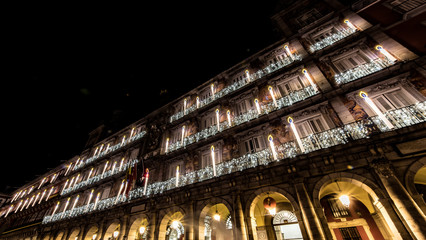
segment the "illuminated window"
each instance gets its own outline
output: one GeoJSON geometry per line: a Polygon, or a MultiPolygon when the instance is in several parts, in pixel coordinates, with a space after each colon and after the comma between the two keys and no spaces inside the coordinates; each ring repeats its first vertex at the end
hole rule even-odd
{"type": "Polygon", "coordinates": [[[406,91],[399,89],[397,90],[381,94],[372,98],[373,101],[382,112],[384,112],[398,108],[401,108],[410,105],[414,103],[409,95],[406,91]]]}

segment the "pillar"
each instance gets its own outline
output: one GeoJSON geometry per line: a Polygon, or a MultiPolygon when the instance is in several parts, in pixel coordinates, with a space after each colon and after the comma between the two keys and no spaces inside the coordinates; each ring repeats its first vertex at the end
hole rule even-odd
{"type": "Polygon", "coordinates": [[[310,239],[326,239],[318,217],[316,213],[311,200],[306,190],[305,185],[301,182],[294,184],[297,195],[297,197],[302,215],[306,228],[306,230],[310,239]]]}
{"type": "Polygon", "coordinates": [[[234,232],[234,239],[237,240],[247,240],[247,232],[246,225],[244,219],[244,215],[240,195],[238,194],[234,196],[234,202],[232,218],[233,218],[235,223],[234,232]]]}
{"type": "Polygon", "coordinates": [[[191,200],[188,210],[186,215],[185,213],[185,221],[184,219],[185,225],[185,239],[189,240],[193,240],[194,238],[194,206],[192,201],[191,200]]]}
{"type": "Polygon", "coordinates": [[[373,166],[383,185],[389,195],[391,200],[394,204],[397,212],[400,216],[404,224],[414,239],[426,239],[426,218],[423,212],[399,180],[395,175],[389,163],[385,162],[378,163],[374,163],[373,166]]]}

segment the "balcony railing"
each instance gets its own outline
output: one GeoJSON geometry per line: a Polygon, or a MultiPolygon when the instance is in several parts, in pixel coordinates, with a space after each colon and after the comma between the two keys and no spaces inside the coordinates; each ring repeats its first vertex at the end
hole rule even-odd
{"type": "Polygon", "coordinates": [[[228,129],[242,124],[248,122],[261,116],[280,109],[284,107],[289,106],[296,102],[298,102],[310,97],[319,93],[316,89],[311,86],[309,86],[299,90],[291,93],[277,100],[277,106],[275,106],[273,102],[261,106],[261,111],[260,115],[256,110],[250,110],[247,112],[236,117],[231,121],[231,125],[229,125],[227,120],[219,124],[219,130],[216,124],[201,131],[186,137],[182,141],[178,141],[170,145],[168,149],[167,153],[180,149],[204,139],[206,139],[217,134],[218,133],[228,129]]]}
{"type": "Polygon", "coordinates": [[[135,159],[128,162],[122,166],[120,167],[116,167],[113,172],[113,169],[109,170],[102,174],[92,177],[73,186],[63,190],[60,195],[65,195],[69,193],[73,192],[79,189],[93,184],[99,181],[110,177],[117,174],[125,171],[131,166],[132,166],[138,162],[138,161],[139,160],[135,159]]]}
{"type": "Polygon", "coordinates": [[[143,137],[146,133],[146,131],[143,131],[126,140],[122,143],[119,143],[113,146],[112,146],[96,155],[89,158],[85,161],[81,161],[78,166],[73,167],[73,171],[77,170],[87,165],[104,156],[121,148],[126,146],[126,145],[143,137]]]}
{"type": "Polygon", "coordinates": [[[322,49],[328,46],[332,45],[337,42],[356,32],[357,31],[351,28],[346,28],[344,29],[332,34],[332,35],[325,38],[313,44],[309,47],[310,52],[314,52],[322,49]]]}
{"type": "Polygon", "coordinates": [[[371,61],[371,62],[360,65],[356,67],[335,75],[334,78],[337,84],[344,84],[350,82],[368,75],[379,71],[392,65],[396,62],[391,61],[386,58],[378,58],[376,59],[371,61]]]}
{"type": "MultiPolygon", "coordinates": [[[[426,102],[422,102],[399,109],[389,111],[384,114],[389,121],[395,126],[391,130],[376,116],[322,132],[313,134],[301,139],[305,150],[303,153],[294,140],[277,146],[278,159],[292,158],[296,156],[342,144],[355,140],[367,138],[376,133],[386,132],[424,122],[426,121],[426,102]]],[[[212,165],[208,167],[188,173],[179,177],[178,185],[176,187],[176,178],[171,178],[165,181],[151,183],[147,185],[146,194],[144,194],[144,187],[137,188],[130,191],[128,196],[121,195],[117,197],[113,197],[99,201],[95,210],[93,203],[75,208],[64,212],[57,213],[53,216],[45,216],[43,220],[43,224],[57,221],[62,219],[74,217],[100,210],[111,208],[117,204],[139,198],[150,197],[184,186],[214,178],[214,173],[212,165]]],[[[248,154],[216,165],[216,177],[229,174],[262,165],[266,165],[279,160],[274,160],[273,155],[270,149],[266,149],[252,154],[248,154]]]]}
{"type": "Polygon", "coordinates": [[[250,75],[249,79],[245,78],[233,84],[226,87],[220,91],[209,97],[199,102],[199,105],[194,104],[190,107],[183,111],[178,112],[170,117],[170,123],[177,120],[194,111],[197,109],[209,104],[218,99],[239,89],[248,84],[282,68],[296,61],[300,61],[301,57],[297,54],[293,54],[293,58],[287,57],[282,60],[276,62],[269,65],[265,68],[254,73],[250,75]]]}

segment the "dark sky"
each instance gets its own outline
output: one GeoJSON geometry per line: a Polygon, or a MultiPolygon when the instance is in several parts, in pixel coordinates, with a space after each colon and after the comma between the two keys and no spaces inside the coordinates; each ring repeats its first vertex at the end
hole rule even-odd
{"type": "Polygon", "coordinates": [[[88,4],[56,3],[14,6],[3,10],[9,14],[3,24],[7,27],[2,30],[3,50],[2,56],[4,60],[1,83],[3,134],[2,155],[0,173],[0,192],[10,192],[41,174],[82,152],[89,132],[101,124],[118,118],[121,129],[204,82],[279,39],[271,24],[269,17],[276,7],[277,0],[265,1],[200,1],[196,5],[180,1],[176,1],[134,5],[95,3],[88,4]],[[166,94],[160,94],[161,90],[167,90],[166,94]]]}

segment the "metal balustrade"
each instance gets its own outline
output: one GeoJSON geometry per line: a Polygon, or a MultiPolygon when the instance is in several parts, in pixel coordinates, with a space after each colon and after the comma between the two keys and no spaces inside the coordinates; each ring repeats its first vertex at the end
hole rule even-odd
{"type": "Polygon", "coordinates": [[[146,194],[144,194],[144,187],[139,187],[130,191],[128,196],[122,195],[106,199],[99,201],[95,209],[93,203],[55,214],[54,216],[45,216],[43,220],[43,224],[58,221],[62,219],[74,217],[110,208],[118,204],[140,198],[147,198],[184,186],[208,180],[213,178],[256,167],[261,165],[265,165],[288,158],[292,158],[296,156],[338,145],[345,144],[351,141],[370,137],[374,133],[386,132],[421,123],[426,121],[426,102],[421,102],[416,104],[402,108],[389,111],[384,114],[388,120],[392,122],[394,128],[390,129],[383,123],[381,119],[375,116],[318,133],[313,134],[301,139],[306,151],[302,152],[295,141],[290,141],[279,145],[276,149],[279,157],[278,160],[274,160],[271,149],[267,148],[261,151],[244,155],[240,157],[215,165],[216,171],[216,177],[213,173],[213,166],[209,166],[199,170],[188,173],[179,177],[177,187],[175,177],[169,179],[164,181],[150,183],[147,185],[146,194]]]}

